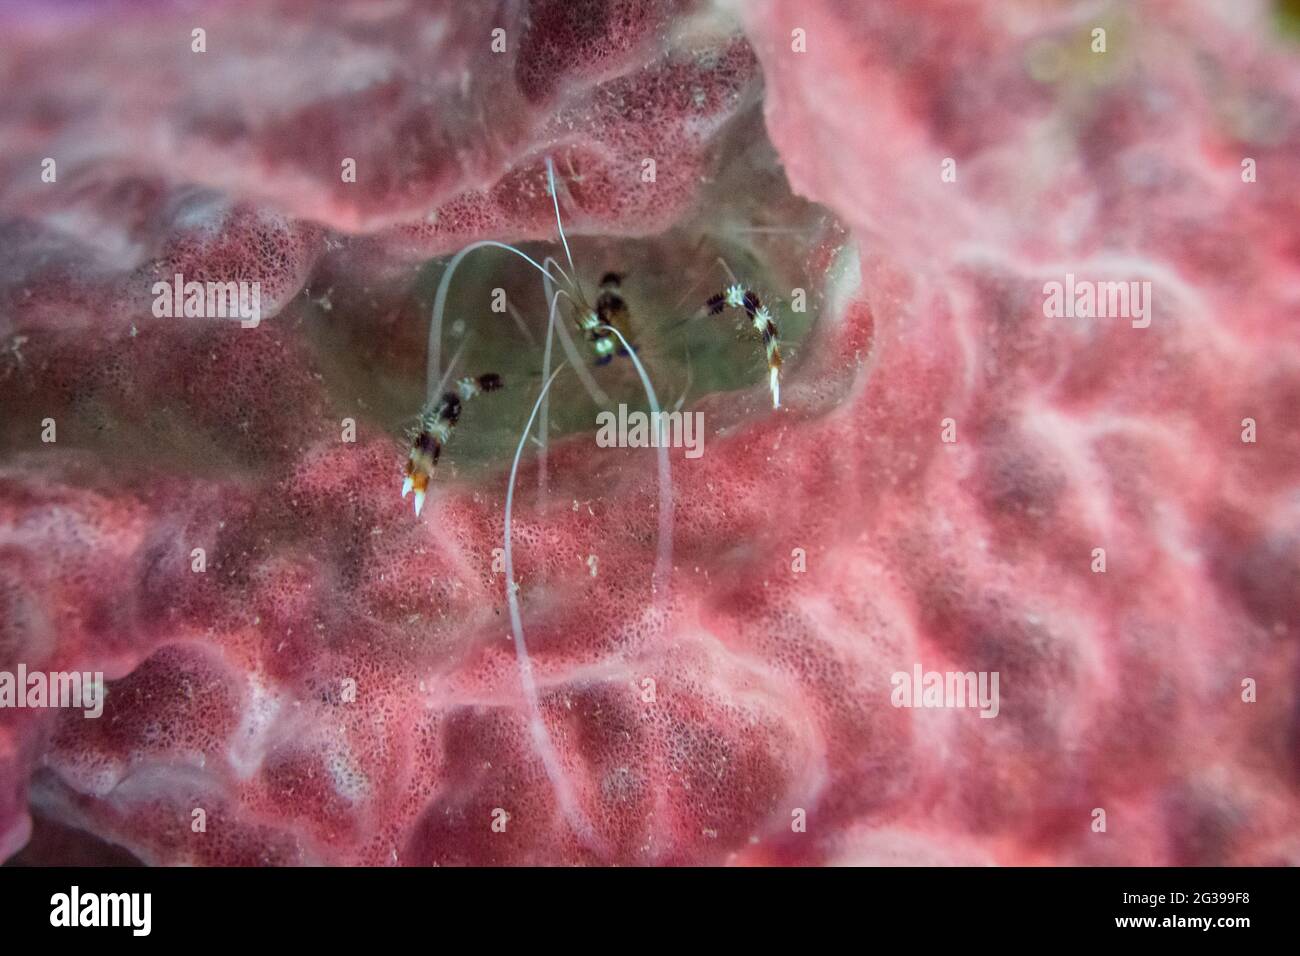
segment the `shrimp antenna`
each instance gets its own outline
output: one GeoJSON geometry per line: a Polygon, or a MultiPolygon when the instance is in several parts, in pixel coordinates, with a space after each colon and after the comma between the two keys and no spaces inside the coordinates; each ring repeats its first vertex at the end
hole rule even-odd
{"type": "Polygon", "coordinates": [[[554,166],[551,156],[546,156],[545,161],[548,178],[548,188],[553,200],[560,239],[564,248],[572,277],[572,283],[577,292],[579,298],[585,300],[585,296],[582,291],[577,272],[564,229],[559,206],[554,173],[554,166]]]}
{"type": "Polygon", "coordinates": [[[504,546],[503,553],[506,577],[506,595],[520,681],[528,711],[530,734],[562,813],[586,843],[593,841],[591,826],[579,806],[570,781],[566,776],[541,712],[537,686],[525,640],[513,567],[512,534],[513,505],[518,469],[524,446],[536,420],[542,401],[566,363],[562,362],[551,374],[534,404],[528,421],[521,433],[512,464],[507,491],[504,519],[504,546]]]}
{"type": "MultiPolygon", "coordinates": [[[[670,461],[666,441],[658,441],[658,485],[659,497],[657,557],[652,579],[652,592],[662,595],[665,601],[672,568],[674,508],[670,461]]],[[[662,427],[661,423],[665,421],[652,384],[647,373],[636,352],[617,328],[605,324],[601,329],[610,332],[620,340],[632,361],[642,382],[652,414],[651,419],[654,428],[662,427]]]]}
{"type": "MultiPolygon", "coordinates": [[[[550,304],[544,350],[542,375],[548,380],[548,386],[539,398],[541,420],[539,426],[539,433],[536,440],[539,448],[538,462],[539,498],[544,500],[548,491],[547,446],[549,434],[549,383],[551,375],[552,349],[556,324],[556,313],[560,296],[570,297],[562,288],[550,296],[550,304]]],[[[550,283],[546,283],[548,294],[550,293],[550,283]]]]}
{"type": "MultiPolygon", "coordinates": [[[[549,280],[554,278],[545,267],[514,246],[492,240],[481,240],[468,245],[452,258],[443,273],[436,292],[429,331],[426,377],[426,383],[430,386],[441,377],[441,345],[443,317],[451,280],[461,261],[471,252],[484,247],[493,247],[508,251],[523,259],[549,280]]],[[[438,393],[436,389],[429,387],[426,399],[431,402],[435,400],[438,393]]]]}

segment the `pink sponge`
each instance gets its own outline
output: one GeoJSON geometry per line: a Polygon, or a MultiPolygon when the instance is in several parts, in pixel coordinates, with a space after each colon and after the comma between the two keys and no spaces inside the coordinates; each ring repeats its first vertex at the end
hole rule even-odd
{"type": "MultiPolygon", "coordinates": [[[[0,399],[6,406],[0,488],[0,667],[105,671],[105,715],[0,710],[0,857],[72,826],[155,864],[1294,863],[1300,855],[1294,743],[1300,618],[1300,338],[1296,332],[1298,128],[1258,117],[1294,100],[1296,65],[1261,40],[1259,24],[1209,23],[1157,4],[1132,12],[1153,55],[1090,60],[1086,27],[1062,12],[954,16],[948,4],[744,3],[739,24],[686,3],[541,4],[497,23],[459,6],[424,15],[349,4],[236,4],[208,14],[208,53],[161,47],[158,13],[120,16],[103,51],[93,14],[48,42],[49,23],[16,19],[0,236],[15,253],[0,270],[0,399]],[[752,285],[801,269],[812,311],[789,354],[782,410],[772,412],[763,378],[684,393],[707,425],[702,457],[672,451],[673,563],[669,589],[652,593],[660,496],[653,450],[598,447],[578,385],[556,385],[544,485],[527,444],[511,512],[514,575],[538,703],[524,695],[501,558],[509,456],[540,382],[523,361],[505,381],[517,404],[468,406],[421,520],[400,499],[399,415],[418,410],[428,309],[411,264],[479,239],[554,239],[546,157],[584,270],[624,255],[672,301],[724,282],[695,243],[726,240],[752,285]],[[148,284],[177,270],[192,278],[260,278],[265,314],[259,328],[150,315],[148,284]],[[1152,283],[1151,322],[1046,315],[1044,286],[1066,278],[1152,283]],[[894,690],[916,670],[999,676],[997,709],[897,706],[894,690]],[[761,102],[766,129],[794,192],[829,211],[791,239],[793,196],[734,183],[776,173],[751,110],[761,102]],[[47,151],[64,155],[57,189],[30,175],[47,151]],[[347,156],[358,160],[355,190],[337,172],[347,156]]],[[[682,342],[699,327],[653,311],[643,355],[671,408],[682,342]]],[[[467,291],[456,318],[510,362],[514,343],[467,291]]],[[[761,349],[720,351],[743,377],[761,349]]],[[[635,381],[624,363],[601,379],[613,392],[635,381]]],[[[467,266],[466,289],[498,281],[467,266]]]]}

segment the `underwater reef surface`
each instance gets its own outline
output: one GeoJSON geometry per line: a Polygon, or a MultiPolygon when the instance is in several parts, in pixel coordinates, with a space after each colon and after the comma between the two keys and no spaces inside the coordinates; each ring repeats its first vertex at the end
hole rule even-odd
{"type": "MultiPolygon", "coordinates": [[[[1300,64],[1269,3],[1081,4],[752,0],[712,6],[678,0],[477,4],[282,2],[7,6],[0,19],[0,671],[104,672],[103,712],[0,707],[0,858],[67,863],[76,853],[165,864],[683,864],[714,863],[1267,864],[1300,862],[1300,64]],[[698,457],[596,443],[596,403],[567,372],[551,391],[546,453],[526,442],[512,503],[512,569],[536,701],[525,691],[502,561],[510,461],[540,388],[547,303],[535,271],[501,249],[472,252],[449,300],[439,370],[461,346],[462,369],[503,374],[504,389],[466,405],[419,517],[401,497],[402,424],[425,399],[428,322],[442,258],[479,239],[515,243],[569,266],[555,228],[558,203],[585,288],[620,271],[642,357],[664,405],[704,416],[698,457]],[[692,315],[727,280],[718,255],[772,304],[787,339],[779,409],[772,409],[762,347],[723,318],[692,315]],[[156,282],[258,282],[258,322],[158,314],[156,282]],[[898,706],[899,673],[997,673],[996,719],[970,708],[898,706]],[[516,307],[518,323],[490,306],[498,286],[516,307]]],[[[611,400],[644,405],[630,361],[588,370],[611,400]]]]}

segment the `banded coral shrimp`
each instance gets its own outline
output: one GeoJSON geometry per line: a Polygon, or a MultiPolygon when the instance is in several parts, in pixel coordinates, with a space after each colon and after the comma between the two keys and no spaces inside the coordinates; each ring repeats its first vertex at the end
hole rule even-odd
{"type": "MultiPolygon", "coordinates": [[[[691,315],[667,307],[668,291],[679,292],[680,276],[662,262],[598,253],[605,271],[580,269],[567,233],[554,164],[549,156],[544,159],[546,193],[554,214],[561,252],[548,256],[492,239],[471,243],[449,259],[438,280],[429,327],[427,382],[439,381],[451,371],[441,369],[443,329],[456,268],[475,250],[496,250],[541,279],[547,318],[544,336],[532,333],[527,310],[507,309],[533,357],[540,349],[541,367],[505,377],[514,386],[541,381],[515,444],[506,489],[502,533],[505,585],[511,632],[530,733],[563,812],[577,833],[592,834],[567,783],[547,728],[526,637],[515,560],[515,522],[521,462],[530,440],[537,448],[535,459],[541,502],[546,502],[546,463],[551,398],[562,375],[569,371],[595,407],[603,408],[628,385],[627,375],[634,374],[654,423],[665,413],[655,379],[672,377],[667,364],[656,364],[660,350],[686,344],[679,335],[689,325],[691,334],[710,336],[719,343],[716,354],[725,357],[729,348],[713,323],[691,322],[691,315]],[[644,294],[642,276],[647,273],[657,276],[659,310],[643,306],[656,298],[644,294]],[[655,342],[655,331],[669,333],[669,342],[655,342]],[[555,336],[565,356],[556,366],[555,336]]],[[[668,444],[660,441],[656,447],[655,561],[649,590],[659,616],[667,616],[673,571],[674,495],[668,444]]],[[[709,313],[708,288],[701,286],[695,305],[696,318],[709,313]]],[[[687,381],[673,407],[680,408],[690,391],[693,373],[687,345],[687,381]]],[[[608,243],[618,252],[638,252],[631,240],[608,243]]],[[[430,401],[437,390],[429,388],[430,401]]]]}
{"type": "MultiPolygon", "coordinates": [[[[773,313],[760,299],[754,288],[743,286],[721,256],[717,257],[730,283],[710,299],[707,276],[698,276],[684,297],[670,305],[664,278],[682,272],[682,261],[668,262],[654,254],[653,244],[606,243],[614,248],[597,253],[606,270],[586,273],[578,268],[565,228],[559,189],[553,159],[544,156],[546,197],[554,214],[563,260],[491,239],[472,243],[453,255],[441,272],[434,297],[428,338],[426,381],[433,384],[440,376],[445,317],[453,278],[470,252],[500,250],[540,277],[546,302],[568,318],[553,325],[570,368],[595,409],[610,407],[610,387],[617,393],[630,372],[655,414],[660,411],[646,364],[657,369],[653,378],[672,377],[670,407],[680,409],[694,385],[695,365],[691,356],[698,354],[716,367],[732,367],[734,374],[709,376],[702,391],[730,390],[742,381],[750,362],[746,354],[717,333],[718,323],[695,321],[729,306],[744,311],[765,343],[767,376],[773,407],[780,407],[779,375],[782,358],[773,313]]],[[[551,392],[544,396],[533,441],[537,447],[539,499],[545,499],[548,487],[548,442],[552,430],[551,392]]],[[[549,322],[540,363],[506,376],[517,382],[545,380],[554,362],[554,345],[549,322]]],[[[533,352],[538,340],[513,301],[507,309],[533,352]]],[[[758,261],[741,249],[747,273],[758,261]]],[[[431,384],[427,402],[436,400],[431,384]]],[[[465,325],[458,319],[452,332],[465,325]]],[[[492,290],[504,298],[503,288],[492,290]]]]}
{"type": "MultiPolygon", "coordinates": [[[[540,377],[550,381],[553,334],[558,334],[568,362],[595,405],[606,406],[608,398],[587,367],[608,365],[616,356],[628,359],[635,370],[652,413],[662,412],[652,381],[633,344],[627,303],[620,292],[621,274],[609,272],[601,278],[599,294],[592,300],[587,296],[564,229],[552,158],[545,158],[548,192],[554,209],[558,234],[568,265],[568,271],[553,257],[547,255],[541,263],[513,245],[485,239],[465,247],[450,260],[440,279],[434,301],[429,334],[427,382],[441,381],[441,348],[443,321],[450,285],[456,269],[469,253],[485,247],[508,251],[540,274],[549,310],[540,377]],[[567,302],[574,328],[583,338],[588,350],[585,360],[564,322],[556,322],[561,298],[567,302]]],[[[661,448],[658,457],[660,493],[659,510],[659,542],[653,583],[656,590],[665,587],[671,570],[672,513],[671,470],[666,448],[661,448]]],[[[545,483],[545,451],[549,430],[548,390],[543,389],[538,414],[539,475],[545,483]]],[[[430,384],[426,402],[434,403],[436,389],[430,384]]]]}
{"type": "MultiPolygon", "coordinates": [[[[546,405],[551,386],[566,367],[571,367],[595,404],[604,405],[608,400],[586,367],[587,363],[564,324],[558,321],[561,299],[567,300],[576,330],[582,334],[592,365],[607,365],[617,354],[629,359],[639,376],[649,406],[657,414],[660,410],[654,387],[626,332],[627,306],[618,291],[619,276],[606,274],[593,305],[587,298],[565,234],[556,190],[553,161],[546,159],[548,190],[553,200],[558,232],[570,270],[566,271],[552,256],[540,262],[512,245],[487,239],[465,247],[450,260],[439,282],[430,323],[425,411],[414,437],[403,488],[404,495],[412,486],[411,472],[437,462],[437,427],[448,433],[443,409],[459,409],[458,391],[436,398],[451,369],[441,370],[442,321],[454,271],[470,252],[487,247],[509,251],[541,274],[548,310],[541,376],[545,379],[516,445],[507,488],[503,528],[505,589],[515,650],[532,739],[565,818],[588,845],[594,840],[592,829],[576,803],[545,724],[525,638],[514,569],[512,525],[517,477],[524,448],[540,415],[540,438],[535,439],[544,455],[548,426],[546,405]],[[552,370],[553,342],[557,329],[568,359],[552,370]]],[[[666,448],[659,449],[659,508],[657,557],[651,588],[665,600],[671,571],[673,506],[670,466],[666,448]]],[[[485,380],[462,379],[457,386],[471,394],[501,384],[495,372],[485,380]]],[[[423,501],[423,489],[417,488],[417,516],[423,501]]]]}

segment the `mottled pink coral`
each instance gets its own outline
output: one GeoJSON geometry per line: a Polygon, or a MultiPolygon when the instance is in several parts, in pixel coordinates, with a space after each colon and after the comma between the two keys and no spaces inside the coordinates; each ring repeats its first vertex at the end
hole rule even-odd
{"type": "MultiPolygon", "coordinates": [[[[738,5],[739,21],[670,2],[594,4],[587,24],[547,2],[491,22],[449,3],[436,13],[348,4],[233,4],[207,14],[208,60],[187,52],[191,17],[157,13],[60,27],[21,22],[0,67],[5,84],[0,280],[4,465],[0,473],[0,666],[103,669],[112,680],[104,717],[0,712],[0,854],[25,842],[28,797],[42,819],[82,828],[155,863],[1276,863],[1300,859],[1296,636],[1300,623],[1300,226],[1300,70],[1267,31],[1263,5],[1142,4],[1110,16],[1111,53],[1093,59],[1089,16],[1025,5],[765,1],[738,5]],[[645,236],[687,212],[732,119],[761,92],[766,125],[794,191],[828,207],[852,233],[842,248],[825,235],[804,252],[825,297],[772,414],[762,387],[699,399],[710,428],[705,456],[672,461],[676,520],[671,602],[651,600],[658,493],[652,454],[571,435],[550,448],[551,496],[520,495],[514,510],[515,571],[546,724],[590,835],[564,818],[531,736],[493,550],[501,544],[506,469],[445,482],[424,521],[396,496],[400,453],[382,423],[359,416],[357,443],[338,440],[344,406],[300,310],[314,275],[383,273],[374,295],[389,306],[393,264],[444,253],[472,239],[551,236],[541,156],[581,171],[567,189],[576,231],[645,236]],[[149,320],[141,281],[176,267],[274,276],[274,319],[255,329],[149,320]],[[1154,283],[1152,325],[1044,318],[1042,286],[1067,272],[1154,283]],[[1001,672],[1000,717],[890,706],[890,674],[925,667],[1001,672]],[[671,156],[653,193],[636,181],[642,157],[661,147],[671,156]],[[64,154],[57,192],[39,183],[39,157],[64,154]],[[340,185],[340,155],[383,173],[340,185]],[[502,59],[487,44],[494,25],[521,39],[502,59]],[[44,417],[61,422],[58,445],[38,441],[44,417]],[[1108,832],[1090,831],[1094,807],[1108,810],[1108,832]],[[1244,677],[1258,681],[1258,703],[1242,703],[1244,677]],[[1257,160],[1259,182],[1240,179],[1245,156],[1257,160]],[[1106,548],[1107,573],[1092,573],[1093,548],[1106,548]],[[1258,422],[1258,442],[1240,441],[1245,417],[1258,422]]],[[[407,336],[384,312],[351,307],[348,320],[372,337],[407,336]]]]}

